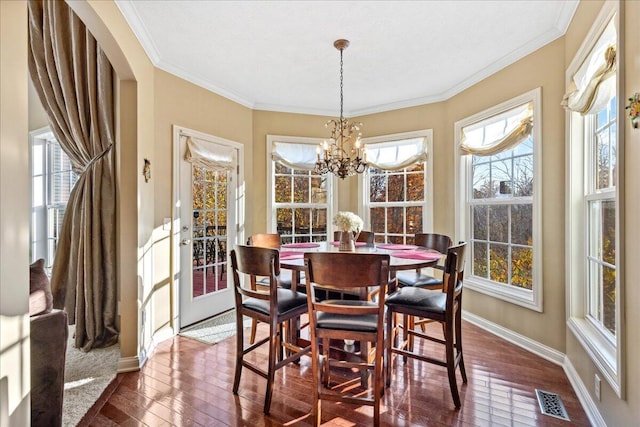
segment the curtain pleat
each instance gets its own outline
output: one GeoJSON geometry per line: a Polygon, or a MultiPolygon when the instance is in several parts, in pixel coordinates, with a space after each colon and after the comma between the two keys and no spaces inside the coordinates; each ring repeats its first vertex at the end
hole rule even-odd
{"type": "Polygon", "coordinates": [[[272,160],[282,164],[293,169],[305,170],[310,171],[315,169],[318,154],[316,150],[319,145],[312,144],[289,142],[276,142],[273,143],[271,155],[272,160]]]}
{"type": "Polygon", "coordinates": [[[235,150],[233,148],[216,145],[197,140],[187,135],[186,140],[186,147],[184,160],[193,164],[201,166],[208,170],[217,171],[232,171],[236,164],[234,157],[235,150]]]}
{"type": "Polygon", "coordinates": [[[70,324],[75,324],[75,346],[85,351],[114,344],[119,336],[116,326],[117,287],[115,275],[115,200],[114,137],[113,69],[105,54],[82,22],[63,1],[47,0],[29,0],[29,71],[40,100],[49,118],[53,132],[79,176],[68,202],[54,262],[51,282],[55,306],[67,310],[70,324]]]}
{"type": "Polygon", "coordinates": [[[426,162],[428,158],[426,138],[420,137],[411,139],[380,143],[370,143],[365,145],[366,161],[370,168],[389,171],[400,170],[414,166],[420,163],[426,162]]]}

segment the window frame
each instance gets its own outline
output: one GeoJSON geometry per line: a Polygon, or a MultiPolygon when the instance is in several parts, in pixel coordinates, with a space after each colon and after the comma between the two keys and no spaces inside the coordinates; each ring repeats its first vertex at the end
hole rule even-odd
{"type": "MultiPolygon", "coordinates": [[[[29,151],[30,162],[29,169],[31,181],[30,190],[31,217],[30,224],[30,257],[32,263],[40,258],[45,258],[45,269],[49,274],[52,269],[59,237],[54,236],[51,213],[61,208],[66,208],[68,202],[52,201],[53,193],[53,185],[52,178],[55,174],[74,173],[70,170],[53,171],[53,162],[52,143],[59,144],[50,127],[48,126],[29,132],[29,151]],[[42,204],[34,206],[34,167],[34,149],[36,145],[41,146],[42,151],[40,168],[42,172],[36,176],[42,177],[42,204]]],[[[69,190],[70,195],[75,185],[75,181],[69,190]]]]}
{"type": "MultiPolygon", "coordinates": [[[[469,274],[465,276],[465,287],[484,294],[539,312],[543,312],[542,253],[541,201],[542,197],[542,116],[541,89],[539,87],[523,94],[456,122],[454,126],[454,143],[455,197],[455,212],[459,213],[456,222],[455,240],[470,241],[471,223],[471,205],[478,205],[470,203],[473,185],[469,183],[471,172],[472,155],[463,154],[459,150],[463,128],[497,116],[518,106],[528,103],[533,103],[533,179],[534,191],[531,197],[532,211],[532,243],[533,251],[532,290],[501,284],[469,274]]],[[[500,203],[513,205],[525,199],[513,197],[500,203]]],[[[468,265],[472,266],[471,251],[467,251],[465,255],[468,265]]]]}
{"type": "MultiPolygon", "coordinates": [[[[267,233],[278,233],[277,228],[277,217],[275,213],[278,204],[275,201],[275,162],[271,156],[273,149],[274,142],[298,144],[304,144],[318,146],[325,140],[321,138],[303,137],[272,135],[267,135],[266,147],[267,149],[267,184],[269,188],[267,192],[267,233]]],[[[337,178],[332,174],[325,174],[324,176],[328,177],[327,182],[327,239],[332,241],[333,231],[332,218],[335,215],[338,197],[338,187],[337,178]]],[[[313,203],[307,204],[300,204],[300,208],[308,208],[313,209],[313,203]]]]}
{"type": "MultiPolygon", "coordinates": [[[[425,185],[422,218],[422,230],[417,230],[424,232],[433,232],[433,167],[432,163],[433,143],[433,129],[426,129],[421,130],[384,135],[373,137],[363,138],[362,142],[364,146],[370,146],[378,144],[389,145],[396,141],[419,138],[424,138],[426,146],[427,158],[424,169],[425,185]]],[[[358,178],[358,211],[362,213],[362,217],[365,224],[365,228],[371,228],[369,193],[369,169],[358,178]]],[[[399,202],[398,206],[412,206],[407,201],[399,202]]],[[[387,208],[391,202],[385,202],[387,208]]],[[[405,235],[405,241],[408,235],[405,235]]]]}
{"type": "MultiPolygon", "coordinates": [[[[589,313],[589,285],[587,281],[587,261],[589,240],[585,232],[589,223],[589,213],[587,209],[590,201],[597,199],[603,200],[612,190],[598,191],[590,188],[589,180],[593,180],[590,164],[592,154],[584,142],[587,137],[586,119],[577,112],[566,111],[566,185],[568,189],[565,202],[566,214],[566,267],[567,299],[566,303],[567,325],[594,364],[619,398],[625,399],[625,325],[623,321],[624,315],[624,258],[621,251],[624,246],[624,179],[624,126],[624,97],[621,90],[623,86],[623,75],[617,71],[616,78],[616,130],[617,144],[616,155],[617,169],[615,190],[616,212],[616,332],[614,341],[603,329],[601,325],[593,320],[589,313]]],[[[568,88],[575,73],[591,52],[605,28],[613,19],[617,32],[617,44],[620,48],[620,15],[617,2],[606,2],[566,71],[566,87],[568,88]]],[[[617,70],[620,70],[621,59],[618,53],[616,57],[617,70]]]]}

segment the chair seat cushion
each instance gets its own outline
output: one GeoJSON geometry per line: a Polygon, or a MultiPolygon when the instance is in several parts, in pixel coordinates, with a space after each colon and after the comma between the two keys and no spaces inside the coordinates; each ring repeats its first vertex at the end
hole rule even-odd
{"type": "MultiPolygon", "coordinates": [[[[378,315],[353,315],[319,312],[317,315],[317,328],[331,329],[348,330],[366,332],[375,332],[377,328],[378,315]]],[[[328,300],[323,302],[327,304],[337,304],[350,306],[371,307],[376,307],[379,305],[375,302],[356,300],[328,300]]]]}
{"type": "MultiPolygon", "coordinates": [[[[301,306],[307,306],[307,299],[306,294],[298,292],[294,292],[288,289],[279,289],[277,291],[278,302],[277,303],[278,314],[282,315],[301,306]]],[[[268,315],[270,314],[270,302],[267,300],[262,300],[255,298],[247,298],[243,303],[243,307],[255,311],[268,315]]]]}
{"type": "Polygon", "coordinates": [[[408,286],[415,287],[434,287],[439,286],[440,288],[443,284],[442,280],[432,276],[415,272],[416,271],[410,272],[398,272],[396,276],[398,283],[400,287],[404,287],[408,286]]]}
{"type": "Polygon", "coordinates": [[[438,290],[434,290],[422,289],[418,287],[406,287],[400,289],[386,299],[386,305],[391,308],[398,306],[405,306],[421,310],[427,312],[443,314],[445,312],[446,304],[446,294],[438,290]]]}

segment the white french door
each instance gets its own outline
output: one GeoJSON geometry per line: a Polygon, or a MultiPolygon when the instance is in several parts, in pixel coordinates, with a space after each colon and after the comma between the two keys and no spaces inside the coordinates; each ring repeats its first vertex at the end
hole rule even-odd
{"type": "Polygon", "coordinates": [[[177,294],[179,302],[179,323],[180,329],[230,309],[234,306],[232,276],[229,271],[228,255],[236,241],[236,231],[238,204],[238,167],[239,149],[228,146],[229,141],[198,133],[181,130],[177,133],[178,153],[178,197],[176,207],[179,220],[174,222],[179,229],[175,231],[176,247],[179,252],[177,263],[177,294]],[[185,153],[187,146],[187,137],[197,138],[198,143],[214,152],[221,149],[233,153],[233,166],[226,169],[212,169],[185,161],[185,153]]]}

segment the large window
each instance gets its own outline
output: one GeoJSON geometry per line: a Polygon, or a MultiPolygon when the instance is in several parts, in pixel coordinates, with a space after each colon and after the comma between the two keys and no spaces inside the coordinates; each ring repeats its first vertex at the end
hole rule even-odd
{"type": "Polygon", "coordinates": [[[331,175],[319,175],[313,171],[316,159],[316,148],[321,140],[317,139],[268,136],[267,141],[268,149],[271,154],[268,163],[269,177],[268,226],[270,232],[276,232],[280,234],[283,243],[319,241],[326,241],[328,236],[332,207],[332,193],[333,183],[331,175]]]}
{"type": "Polygon", "coordinates": [[[377,243],[413,243],[413,237],[416,232],[432,232],[432,188],[431,169],[427,160],[431,144],[431,130],[364,139],[369,167],[368,171],[362,175],[360,185],[363,205],[361,209],[365,222],[375,234],[377,243]]]}
{"type": "Polygon", "coordinates": [[[620,111],[620,100],[617,77],[617,2],[606,2],[599,16],[567,71],[567,93],[562,104],[566,107],[569,142],[567,154],[567,263],[566,276],[570,289],[567,311],[569,327],[618,396],[624,397],[624,379],[622,357],[623,335],[621,318],[622,270],[620,248],[623,225],[620,220],[621,195],[623,194],[623,157],[618,155],[621,151],[622,139],[616,130],[620,111]]]}
{"type": "Polygon", "coordinates": [[[64,152],[50,130],[46,128],[32,133],[31,138],[32,211],[31,224],[31,261],[44,257],[46,268],[50,269],[53,264],[67,204],[71,191],[77,180],[77,174],[72,171],[70,160],[64,152]]]}
{"type": "Polygon", "coordinates": [[[541,285],[538,280],[540,268],[539,245],[539,175],[536,170],[540,156],[539,125],[539,105],[540,93],[538,89],[471,117],[456,123],[456,133],[459,150],[459,180],[457,212],[460,212],[457,237],[469,243],[469,273],[464,283],[469,287],[484,293],[540,311],[541,307],[541,285]]]}

